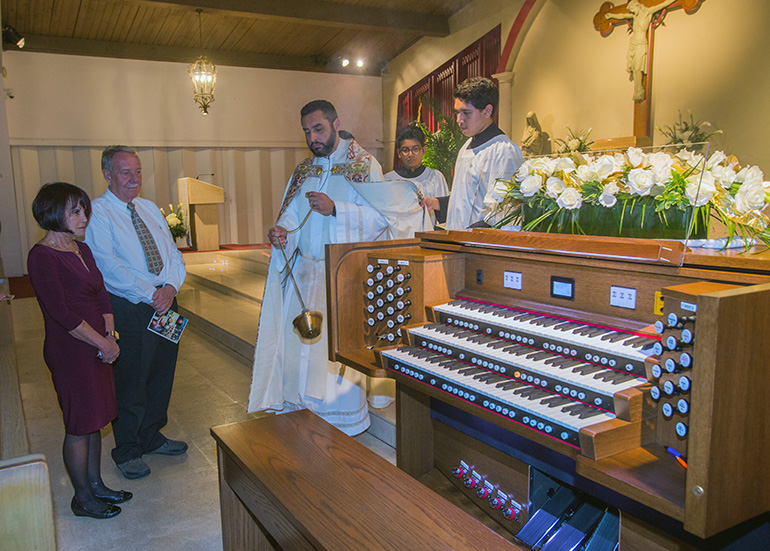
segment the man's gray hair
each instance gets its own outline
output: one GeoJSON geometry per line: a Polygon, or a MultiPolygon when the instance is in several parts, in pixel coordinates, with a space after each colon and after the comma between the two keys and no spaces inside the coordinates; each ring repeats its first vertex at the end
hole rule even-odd
{"type": "Polygon", "coordinates": [[[138,156],[135,150],[127,146],[121,145],[113,145],[105,148],[102,153],[101,164],[102,169],[112,173],[112,163],[114,156],[118,153],[128,153],[138,157],[138,156]]]}

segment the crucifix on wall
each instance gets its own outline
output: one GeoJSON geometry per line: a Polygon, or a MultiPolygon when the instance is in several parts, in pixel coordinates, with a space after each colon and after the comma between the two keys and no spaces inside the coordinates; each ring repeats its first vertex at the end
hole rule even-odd
{"type": "Polygon", "coordinates": [[[695,12],[703,0],[631,0],[616,7],[610,2],[603,3],[599,11],[594,17],[594,26],[604,36],[608,36],[616,25],[628,24],[630,28],[630,38],[627,56],[627,68],[630,78],[634,83],[633,99],[635,103],[634,116],[634,136],[649,136],[648,120],[650,111],[649,100],[652,78],[652,53],[654,30],[661,24],[668,10],[681,7],[688,13],[695,12]]]}

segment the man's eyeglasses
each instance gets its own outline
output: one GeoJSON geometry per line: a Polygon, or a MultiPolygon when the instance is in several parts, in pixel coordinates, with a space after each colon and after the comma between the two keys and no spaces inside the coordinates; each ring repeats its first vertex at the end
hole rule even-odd
{"type": "Polygon", "coordinates": [[[399,149],[400,153],[403,155],[407,155],[411,153],[411,154],[415,155],[419,154],[422,150],[422,146],[415,146],[410,148],[408,147],[403,147],[399,149]]]}

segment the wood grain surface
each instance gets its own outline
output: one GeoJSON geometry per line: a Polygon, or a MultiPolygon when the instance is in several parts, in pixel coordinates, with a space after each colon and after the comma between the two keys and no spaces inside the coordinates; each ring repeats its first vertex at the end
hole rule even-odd
{"type": "Polygon", "coordinates": [[[232,489],[244,503],[252,502],[251,514],[270,531],[270,525],[279,525],[279,536],[295,533],[296,538],[289,541],[276,540],[283,550],[306,549],[337,551],[417,550],[500,551],[519,549],[379,456],[308,411],[302,410],[277,416],[272,416],[213,428],[212,433],[225,457],[225,480],[229,485],[231,476],[236,479],[232,489]]]}

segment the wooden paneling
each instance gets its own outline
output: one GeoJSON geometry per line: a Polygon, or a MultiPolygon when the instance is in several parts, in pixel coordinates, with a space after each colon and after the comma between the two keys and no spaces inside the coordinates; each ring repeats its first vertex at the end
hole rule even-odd
{"type": "MultiPolygon", "coordinates": [[[[143,164],[143,188],[141,196],[154,202],[166,211],[169,204],[178,205],[177,178],[196,176],[225,190],[225,203],[219,206],[220,242],[224,244],[251,244],[265,242],[267,230],[274,224],[285,187],[297,163],[308,155],[308,151],[301,148],[181,148],[157,147],[136,149],[143,164]]],[[[39,147],[15,146],[11,148],[21,245],[26,260],[26,252],[45,234],[37,225],[31,213],[31,203],[40,187],[48,181],[67,181],[84,189],[92,199],[102,194],[107,187],[100,169],[101,148],[89,147],[39,147]]]]}
{"type": "Polygon", "coordinates": [[[2,18],[27,38],[26,50],[70,54],[172,61],[195,58],[203,52],[218,64],[338,72],[351,72],[378,75],[383,65],[424,36],[448,36],[450,17],[471,0],[426,0],[422,2],[377,0],[285,0],[279,3],[268,0],[245,2],[238,0],[18,0],[2,2],[2,18]],[[333,61],[342,54],[368,56],[365,69],[344,68],[333,61]],[[199,19],[196,8],[204,10],[199,19]]]}
{"type": "MultiPolygon", "coordinates": [[[[454,100],[453,95],[455,86],[468,78],[481,76],[489,78],[495,73],[500,56],[500,26],[498,26],[436,69],[417,83],[399,95],[396,131],[408,125],[411,121],[420,120],[432,131],[436,131],[438,123],[433,113],[433,106],[439,107],[442,115],[454,116],[454,100]]],[[[394,152],[394,166],[399,166],[397,152],[394,152]]]]}

